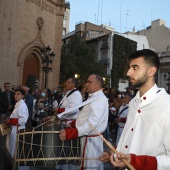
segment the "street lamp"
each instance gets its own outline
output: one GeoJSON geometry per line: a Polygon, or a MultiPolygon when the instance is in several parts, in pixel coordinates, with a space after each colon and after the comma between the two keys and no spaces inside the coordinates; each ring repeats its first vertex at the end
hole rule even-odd
{"type": "Polygon", "coordinates": [[[42,62],[44,65],[42,68],[45,74],[45,83],[44,88],[46,88],[47,82],[47,76],[50,70],[51,71],[53,70],[51,69],[53,68],[49,67],[49,64],[53,62],[55,56],[54,52],[50,52],[51,50],[52,49],[48,46],[46,47],[41,49],[41,54],[42,62]]]}
{"type": "Polygon", "coordinates": [[[74,75],[76,79],[77,79],[79,75],[77,74],[74,75]]]}
{"type": "Polygon", "coordinates": [[[104,87],[106,83],[106,78],[104,76],[103,79],[104,85],[103,83],[104,87]]]}
{"type": "Polygon", "coordinates": [[[164,79],[167,83],[166,84],[168,88],[168,93],[170,89],[170,72],[166,73],[168,74],[164,74],[164,79]]]}
{"type": "Polygon", "coordinates": [[[76,80],[77,84],[78,87],[80,84],[80,78],[79,80],[80,76],[79,74],[75,74],[74,76],[76,80]]]}

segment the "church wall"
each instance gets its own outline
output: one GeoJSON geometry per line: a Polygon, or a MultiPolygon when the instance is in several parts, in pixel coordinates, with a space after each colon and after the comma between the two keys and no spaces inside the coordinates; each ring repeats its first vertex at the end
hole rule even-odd
{"type": "MultiPolygon", "coordinates": [[[[60,59],[62,28],[63,16],[65,8],[62,1],[57,1],[53,2],[52,0],[42,1],[44,0],[11,0],[0,0],[0,25],[1,23],[0,32],[0,73],[0,87],[3,88],[3,83],[8,81],[12,84],[17,85],[22,83],[22,74],[24,65],[22,64],[29,53],[29,49],[36,46],[50,46],[52,50],[56,55],[52,65],[52,72],[49,73],[49,80],[47,84],[50,88],[54,86],[58,85],[60,59]],[[43,20],[44,24],[41,30],[38,29],[37,20],[40,16],[43,20]],[[34,42],[39,33],[41,38],[34,42]],[[62,6],[58,5],[62,4],[62,6]],[[22,60],[22,62],[18,62],[22,60]]],[[[43,87],[43,73],[41,68],[40,73],[41,81],[40,83],[43,87]]],[[[38,57],[41,63],[40,50],[39,53],[37,52],[38,57]]]]}

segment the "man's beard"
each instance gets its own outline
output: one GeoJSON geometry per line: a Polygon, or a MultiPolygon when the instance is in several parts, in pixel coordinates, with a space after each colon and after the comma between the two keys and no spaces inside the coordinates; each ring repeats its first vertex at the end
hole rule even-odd
{"type": "Polygon", "coordinates": [[[144,76],[139,78],[135,81],[129,83],[133,86],[133,87],[138,88],[142,87],[147,81],[147,77],[145,74],[144,76]]]}

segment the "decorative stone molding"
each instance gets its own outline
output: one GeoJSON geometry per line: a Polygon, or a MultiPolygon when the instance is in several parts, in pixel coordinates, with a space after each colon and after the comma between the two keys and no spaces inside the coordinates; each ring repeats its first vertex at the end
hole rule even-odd
{"type": "Polygon", "coordinates": [[[39,28],[39,31],[37,36],[33,41],[29,43],[24,47],[23,48],[20,54],[18,62],[18,65],[24,67],[24,62],[27,56],[31,53],[36,53],[38,58],[39,58],[40,62],[41,60],[40,55],[41,57],[41,53],[40,49],[45,47],[44,43],[41,36],[41,30],[43,26],[43,19],[42,21],[40,17],[37,21],[37,24],[39,28]]]}
{"type": "MultiPolygon", "coordinates": [[[[31,42],[26,45],[25,46],[21,51],[21,53],[20,53],[18,61],[19,71],[18,75],[19,75],[18,79],[18,83],[21,84],[22,82],[23,72],[24,66],[24,62],[27,56],[29,56],[30,53],[31,55],[31,53],[36,55],[39,60],[41,64],[40,68],[42,67],[41,58],[41,48],[44,48],[45,46],[41,36],[41,31],[43,27],[44,23],[43,19],[42,18],[38,18],[37,20],[38,30],[39,30],[37,35],[35,39],[31,42]]],[[[40,70],[40,81],[41,85],[43,81],[43,72],[44,71],[40,70]]]]}
{"type": "Polygon", "coordinates": [[[42,18],[43,17],[39,17],[37,20],[37,24],[39,29],[42,29],[43,25],[44,27],[44,22],[42,18]]]}

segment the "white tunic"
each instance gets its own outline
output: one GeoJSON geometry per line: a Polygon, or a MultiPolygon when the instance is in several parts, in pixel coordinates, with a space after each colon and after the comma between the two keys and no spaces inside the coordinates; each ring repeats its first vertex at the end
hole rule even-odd
{"type": "MultiPolygon", "coordinates": [[[[121,114],[118,114],[118,117],[121,118],[127,118],[129,107],[128,109],[127,107],[130,105],[128,104],[124,105],[122,105],[119,110],[119,113],[121,113],[121,114]],[[122,112],[122,113],[120,112],[124,109],[125,109],[126,107],[127,109],[122,112]]],[[[118,128],[117,136],[116,141],[116,146],[118,143],[124,128],[125,124],[126,123],[121,122],[118,122],[119,127],[118,128]]]]}
{"type": "MultiPolygon", "coordinates": [[[[75,107],[76,105],[81,104],[83,99],[82,100],[82,96],[80,92],[78,91],[73,92],[72,94],[67,97],[67,96],[71,90],[70,91],[69,90],[61,101],[59,105],[61,109],[62,108],[65,108],[65,112],[66,111],[71,108],[75,107]]],[[[79,109],[75,109],[77,110],[72,111],[72,113],[66,114],[64,116],[63,115],[61,119],[63,120],[67,119],[65,120],[72,120],[76,119],[79,112],[79,109]]]]}
{"type": "MultiPolygon", "coordinates": [[[[89,158],[99,158],[99,157],[103,152],[103,142],[100,136],[96,135],[92,128],[89,127],[89,124],[92,124],[95,128],[96,130],[102,134],[105,130],[108,122],[108,100],[103,93],[101,89],[100,91],[95,92],[91,97],[91,98],[96,96],[99,95],[99,98],[98,98],[84,106],[80,113],[79,114],[76,120],[76,127],[78,130],[78,136],[81,137],[81,151],[82,157],[89,158]]],[[[101,161],[93,160],[88,160],[86,161],[82,161],[82,165],[89,170],[94,169],[98,170],[102,170],[103,169],[103,165],[101,161]]]]}
{"type": "Polygon", "coordinates": [[[12,129],[11,134],[10,133],[7,137],[7,144],[6,144],[9,151],[13,158],[15,151],[15,147],[17,132],[17,130],[24,129],[29,115],[27,106],[24,101],[25,100],[20,100],[20,101],[16,103],[15,107],[10,117],[11,118],[18,118],[18,122],[19,126],[11,126],[12,129]]]}
{"type": "Polygon", "coordinates": [[[123,153],[130,153],[138,155],[142,155],[155,156],[157,160],[158,166],[158,170],[170,170],[170,95],[166,93],[166,92],[163,88],[159,88],[155,85],[141,97],[139,97],[139,91],[129,104],[129,111],[126,124],[118,144],[117,150],[123,153]]]}
{"type": "Polygon", "coordinates": [[[56,100],[55,99],[52,103],[52,107],[53,109],[58,107],[58,101],[56,100]]]}
{"type": "MultiPolygon", "coordinates": [[[[69,91],[68,90],[64,97],[60,102],[59,106],[61,107],[59,108],[65,108],[65,112],[66,111],[71,108],[75,107],[77,105],[81,104],[83,100],[82,97],[81,93],[78,91],[74,91],[72,94],[67,97],[67,96],[72,90],[69,91]]],[[[62,120],[63,120],[61,125],[64,127],[66,125],[70,123],[77,118],[77,117],[79,113],[79,109],[76,109],[71,112],[66,113],[66,114],[59,118],[62,120]]],[[[71,164],[65,165],[67,164],[62,164],[64,165],[59,165],[55,167],[61,169],[66,170],[70,170],[75,169],[75,166],[71,164]]]]}
{"type": "MultiPolygon", "coordinates": [[[[129,109],[127,107],[129,107],[129,104],[125,104],[127,105],[122,105],[119,110],[120,111],[118,112],[122,114],[117,114],[119,115],[117,116],[120,118],[127,118],[128,112],[129,109]],[[124,108],[125,110],[122,112],[122,113],[121,112],[124,108]],[[127,109],[125,109],[126,107],[127,109]]],[[[125,125],[126,124],[122,122],[118,122],[119,127],[122,127],[122,129],[125,125]]]]}

